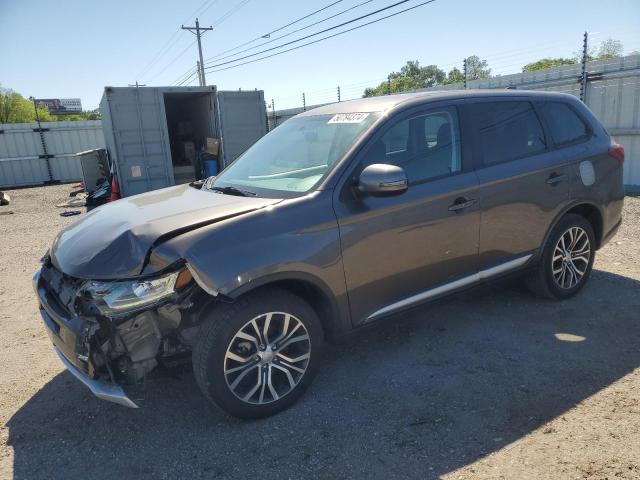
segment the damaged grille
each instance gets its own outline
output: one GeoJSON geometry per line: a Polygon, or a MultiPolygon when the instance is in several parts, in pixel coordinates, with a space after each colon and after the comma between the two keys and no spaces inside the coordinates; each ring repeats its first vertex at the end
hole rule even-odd
{"type": "Polygon", "coordinates": [[[70,315],[76,315],[76,310],[75,303],[78,292],[82,286],[84,280],[74,278],[66,275],[58,270],[48,262],[43,265],[41,272],[41,277],[45,288],[53,297],[64,312],[70,315]]]}

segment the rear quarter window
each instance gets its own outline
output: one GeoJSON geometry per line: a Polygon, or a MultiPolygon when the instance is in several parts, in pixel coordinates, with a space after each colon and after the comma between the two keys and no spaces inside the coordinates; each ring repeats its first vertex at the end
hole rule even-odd
{"type": "Polygon", "coordinates": [[[544,102],[539,105],[539,109],[549,128],[552,139],[556,145],[564,145],[572,143],[588,138],[589,134],[589,128],[585,123],[569,105],[559,102],[544,102]]]}
{"type": "Polygon", "coordinates": [[[480,150],[483,166],[489,166],[514,160],[539,153],[546,149],[546,142],[541,124],[530,102],[526,101],[502,101],[500,102],[483,102],[469,105],[469,111],[472,128],[475,132],[477,148],[480,150]]]}

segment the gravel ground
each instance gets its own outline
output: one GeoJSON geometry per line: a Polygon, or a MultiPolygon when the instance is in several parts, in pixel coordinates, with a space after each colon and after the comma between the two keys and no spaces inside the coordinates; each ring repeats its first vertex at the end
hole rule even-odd
{"type": "Polygon", "coordinates": [[[266,420],[247,422],[230,418],[206,404],[189,372],[177,377],[162,376],[150,382],[144,408],[132,410],[97,400],[60,366],[39,319],[29,280],[57,231],[75,219],[59,217],[55,204],[67,199],[70,185],[10,191],[14,214],[0,217],[0,478],[236,478],[260,475],[264,478],[309,478],[584,479],[639,479],[640,471],[640,198],[626,198],[624,224],[616,239],[599,252],[591,280],[579,296],[561,303],[535,300],[514,281],[482,287],[412,313],[328,349],[324,366],[306,396],[290,410],[266,420]]]}

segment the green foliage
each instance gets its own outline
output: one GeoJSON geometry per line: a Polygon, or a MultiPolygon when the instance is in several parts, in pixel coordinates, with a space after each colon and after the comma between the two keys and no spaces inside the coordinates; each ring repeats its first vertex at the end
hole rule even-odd
{"type": "Polygon", "coordinates": [[[97,120],[101,120],[101,116],[99,110],[98,109],[90,111],[83,111],[77,114],[59,115],[54,116],[54,120],[61,121],[74,121],[97,120]]]}
{"type": "MultiPolygon", "coordinates": [[[[23,97],[23,96],[13,90],[0,87],[0,123],[28,123],[36,120],[36,113],[32,101],[23,97]]],[[[38,108],[38,114],[41,121],[55,121],[46,108],[38,108]]]]}
{"type": "MultiPolygon", "coordinates": [[[[5,89],[0,86],[0,123],[28,123],[36,121],[36,114],[32,100],[24,98],[22,95],[10,89],[5,89]]],[[[77,114],[67,115],[51,115],[45,106],[38,109],[38,115],[41,122],[70,121],[100,120],[101,117],[98,109],[90,111],[84,111],[77,114]]]]}
{"type": "MultiPolygon", "coordinates": [[[[418,61],[408,61],[399,72],[392,72],[388,77],[388,81],[380,83],[377,87],[371,88],[367,88],[362,96],[367,97],[417,90],[434,86],[455,83],[462,83],[464,80],[464,75],[458,68],[454,68],[447,74],[435,65],[421,66],[418,61]]],[[[491,70],[488,66],[488,62],[474,55],[467,58],[467,70],[468,80],[486,78],[490,76],[491,70]]]]}
{"type": "Polygon", "coordinates": [[[569,65],[576,64],[576,60],[568,58],[543,58],[543,59],[533,62],[526,64],[522,69],[523,72],[527,72],[546,69],[557,66],[565,65],[569,65]]]}
{"type": "Polygon", "coordinates": [[[623,45],[621,41],[610,38],[605,39],[607,40],[602,41],[597,51],[595,59],[604,59],[618,57],[622,56],[623,49],[623,45]]]}
{"type": "Polygon", "coordinates": [[[485,60],[481,60],[476,54],[466,58],[467,72],[467,80],[473,80],[487,78],[491,77],[491,70],[488,66],[488,62],[485,60]]]}
{"type": "Polygon", "coordinates": [[[446,84],[459,83],[463,83],[464,81],[464,75],[462,71],[461,71],[456,67],[455,67],[449,71],[446,78],[443,83],[446,84]]]}
{"type": "Polygon", "coordinates": [[[81,114],[69,114],[67,115],[57,115],[55,116],[57,121],[81,121],[85,120],[81,114]]]}
{"type": "MultiPolygon", "coordinates": [[[[601,42],[599,46],[590,48],[587,54],[588,60],[594,60],[612,58],[621,56],[623,52],[623,44],[618,40],[607,38],[601,42]]],[[[545,58],[525,65],[522,70],[524,72],[540,70],[562,65],[570,65],[582,62],[582,52],[574,52],[574,58],[545,58]]]]}
{"type": "Polygon", "coordinates": [[[421,67],[418,61],[408,61],[399,72],[392,72],[388,77],[388,81],[380,83],[376,88],[367,88],[364,92],[364,97],[368,97],[409,91],[430,87],[444,83],[446,76],[445,72],[434,65],[430,65],[421,67]]]}
{"type": "MultiPolygon", "coordinates": [[[[613,58],[622,56],[623,52],[623,45],[621,41],[613,39],[609,37],[601,42],[598,47],[590,47],[588,50],[587,57],[588,61],[595,60],[613,58]]],[[[576,63],[580,63],[582,60],[583,51],[574,52],[574,56],[576,63]]]]}
{"type": "Polygon", "coordinates": [[[99,109],[94,109],[96,110],[88,111],[83,111],[81,115],[83,120],[101,120],[101,115],[99,109]]]}

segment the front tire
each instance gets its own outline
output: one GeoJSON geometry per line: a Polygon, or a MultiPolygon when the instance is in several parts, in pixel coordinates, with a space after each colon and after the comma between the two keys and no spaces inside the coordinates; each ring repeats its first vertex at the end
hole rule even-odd
{"type": "Polygon", "coordinates": [[[590,275],[595,257],[596,247],[595,237],[592,225],[584,217],[574,214],[566,214],[553,229],[544,247],[539,264],[527,279],[527,285],[532,292],[539,296],[561,300],[571,297],[579,292],[584,286],[590,275]]]}
{"type": "Polygon", "coordinates": [[[299,398],[315,376],[320,360],[324,341],[321,323],[316,313],[306,301],[288,291],[276,288],[266,288],[245,296],[231,304],[222,304],[213,309],[203,324],[193,349],[193,360],[194,374],[199,387],[208,399],[230,414],[242,418],[259,418],[275,414],[289,407],[299,398]]]}

